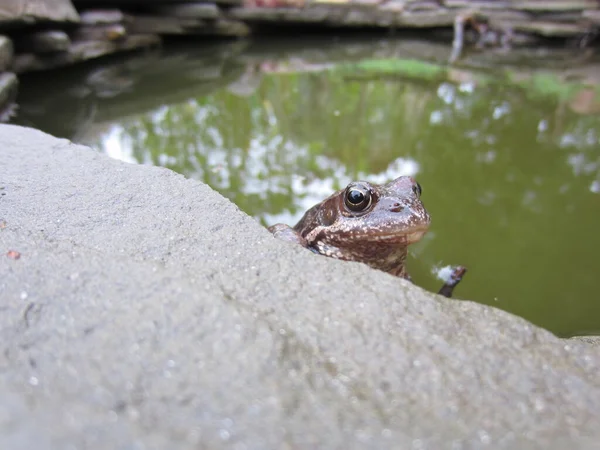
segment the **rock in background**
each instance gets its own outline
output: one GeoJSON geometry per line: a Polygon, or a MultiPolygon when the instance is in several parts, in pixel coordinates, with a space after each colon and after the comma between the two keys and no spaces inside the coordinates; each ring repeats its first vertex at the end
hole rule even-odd
{"type": "Polygon", "coordinates": [[[163,36],[189,36],[198,39],[235,38],[261,32],[266,27],[279,27],[284,33],[290,31],[282,26],[303,25],[344,28],[419,29],[433,31],[445,30],[447,39],[451,40],[453,28],[455,52],[450,56],[451,62],[459,58],[464,45],[475,42],[479,47],[500,46],[504,47],[537,44],[545,38],[556,38],[573,42],[578,46],[586,46],[595,40],[600,22],[600,3],[595,0],[552,0],[548,1],[484,0],[223,0],[209,1],[145,0],[3,0],[0,6],[0,57],[0,120],[6,120],[8,110],[16,91],[16,79],[13,74],[52,69],[117,52],[146,48],[159,45],[163,36]]]}
{"type": "Polygon", "coordinates": [[[11,117],[14,106],[14,102],[16,98],[18,82],[15,74],[10,72],[5,71],[11,66],[13,54],[13,46],[12,42],[8,37],[0,35],[0,122],[6,121],[11,117]]]}

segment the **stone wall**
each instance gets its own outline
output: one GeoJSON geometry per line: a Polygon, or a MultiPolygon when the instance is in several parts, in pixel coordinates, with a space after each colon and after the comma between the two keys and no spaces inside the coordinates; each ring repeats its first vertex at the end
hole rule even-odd
{"type": "Polygon", "coordinates": [[[159,45],[163,36],[184,35],[202,38],[227,37],[242,37],[261,31],[262,27],[298,24],[326,27],[402,29],[454,29],[455,51],[450,60],[458,58],[465,42],[473,41],[480,46],[511,46],[539,44],[545,38],[567,39],[580,46],[589,45],[596,37],[600,19],[600,3],[596,0],[505,1],[479,0],[221,0],[200,2],[177,0],[4,0],[0,6],[0,122],[10,117],[17,92],[17,74],[55,68],[117,52],[159,45]]]}

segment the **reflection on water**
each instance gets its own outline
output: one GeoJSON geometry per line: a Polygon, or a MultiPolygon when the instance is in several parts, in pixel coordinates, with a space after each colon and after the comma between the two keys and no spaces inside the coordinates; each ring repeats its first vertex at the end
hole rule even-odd
{"type": "Polygon", "coordinates": [[[25,81],[20,122],[91,145],[113,157],[127,161],[166,166],[189,177],[205,181],[263,223],[295,223],[307,208],[355,178],[380,183],[406,173],[417,177],[424,190],[423,199],[432,217],[431,232],[412,249],[408,268],[417,283],[433,290],[440,286],[433,273],[445,264],[464,264],[470,272],[456,291],[457,297],[472,299],[516,313],[561,335],[600,332],[600,306],[595,289],[595,277],[600,266],[595,250],[600,242],[600,154],[598,148],[600,119],[556,97],[529,101],[522,91],[499,85],[480,86],[467,76],[458,81],[413,79],[405,77],[355,77],[346,70],[336,70],[333,63],[367,57],[414,56],[415,49],[436,61],[448,48],[401,41],[363,41],[345,44],[336,42],[298,48],[252,46],[244,49],[242,42],[211,49],[156,54],[115,62],[113,66],[80,68],[64,77],[64,89],[50,91],[40,78],[25,81]]]}

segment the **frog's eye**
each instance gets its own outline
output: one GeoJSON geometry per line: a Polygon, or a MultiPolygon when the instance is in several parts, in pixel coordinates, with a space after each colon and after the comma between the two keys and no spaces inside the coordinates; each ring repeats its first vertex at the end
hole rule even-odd
{"type": "Polygon", "coordinates": [[[362,185],[352,185],[347,188],[345,199],[345,204],[348,209],[355,212],[365,211],[371,204],[372,196],[371,191],[366,187],[362,185]]]}
{"type": "Polygon", "coordinates": [[[420,197],[422,193],[422,189],[420,184],[417,181],[415,185],[413,185],[413,191],[415,194],[416,195],[420,197]]]}

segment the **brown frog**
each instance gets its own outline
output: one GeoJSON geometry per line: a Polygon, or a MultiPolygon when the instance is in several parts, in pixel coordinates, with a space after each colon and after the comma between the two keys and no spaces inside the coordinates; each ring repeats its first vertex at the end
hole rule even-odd
{"type": "MultiPolygon", "coordinates": [[[[430,223],[430,217],[421,200],[422,189],[419,183],[409,176],[402,176],[386,184],[378,185],[362,181],[352,182],[344,189],[333,194],[325,200],[309,209],[302,218],[293,228],[284,224],[275,224],[268,229],[278,238],[297,243],[319,254],[338,259],[362,262],[374,268],[411,280],[405,268],[408,246],[420,240],[428,230],[430,223]]],[[[460,280],[466,269],[459,267],[454,269],[450,278],[438,293],[450,297],[453,289],[460,280]]]]}

